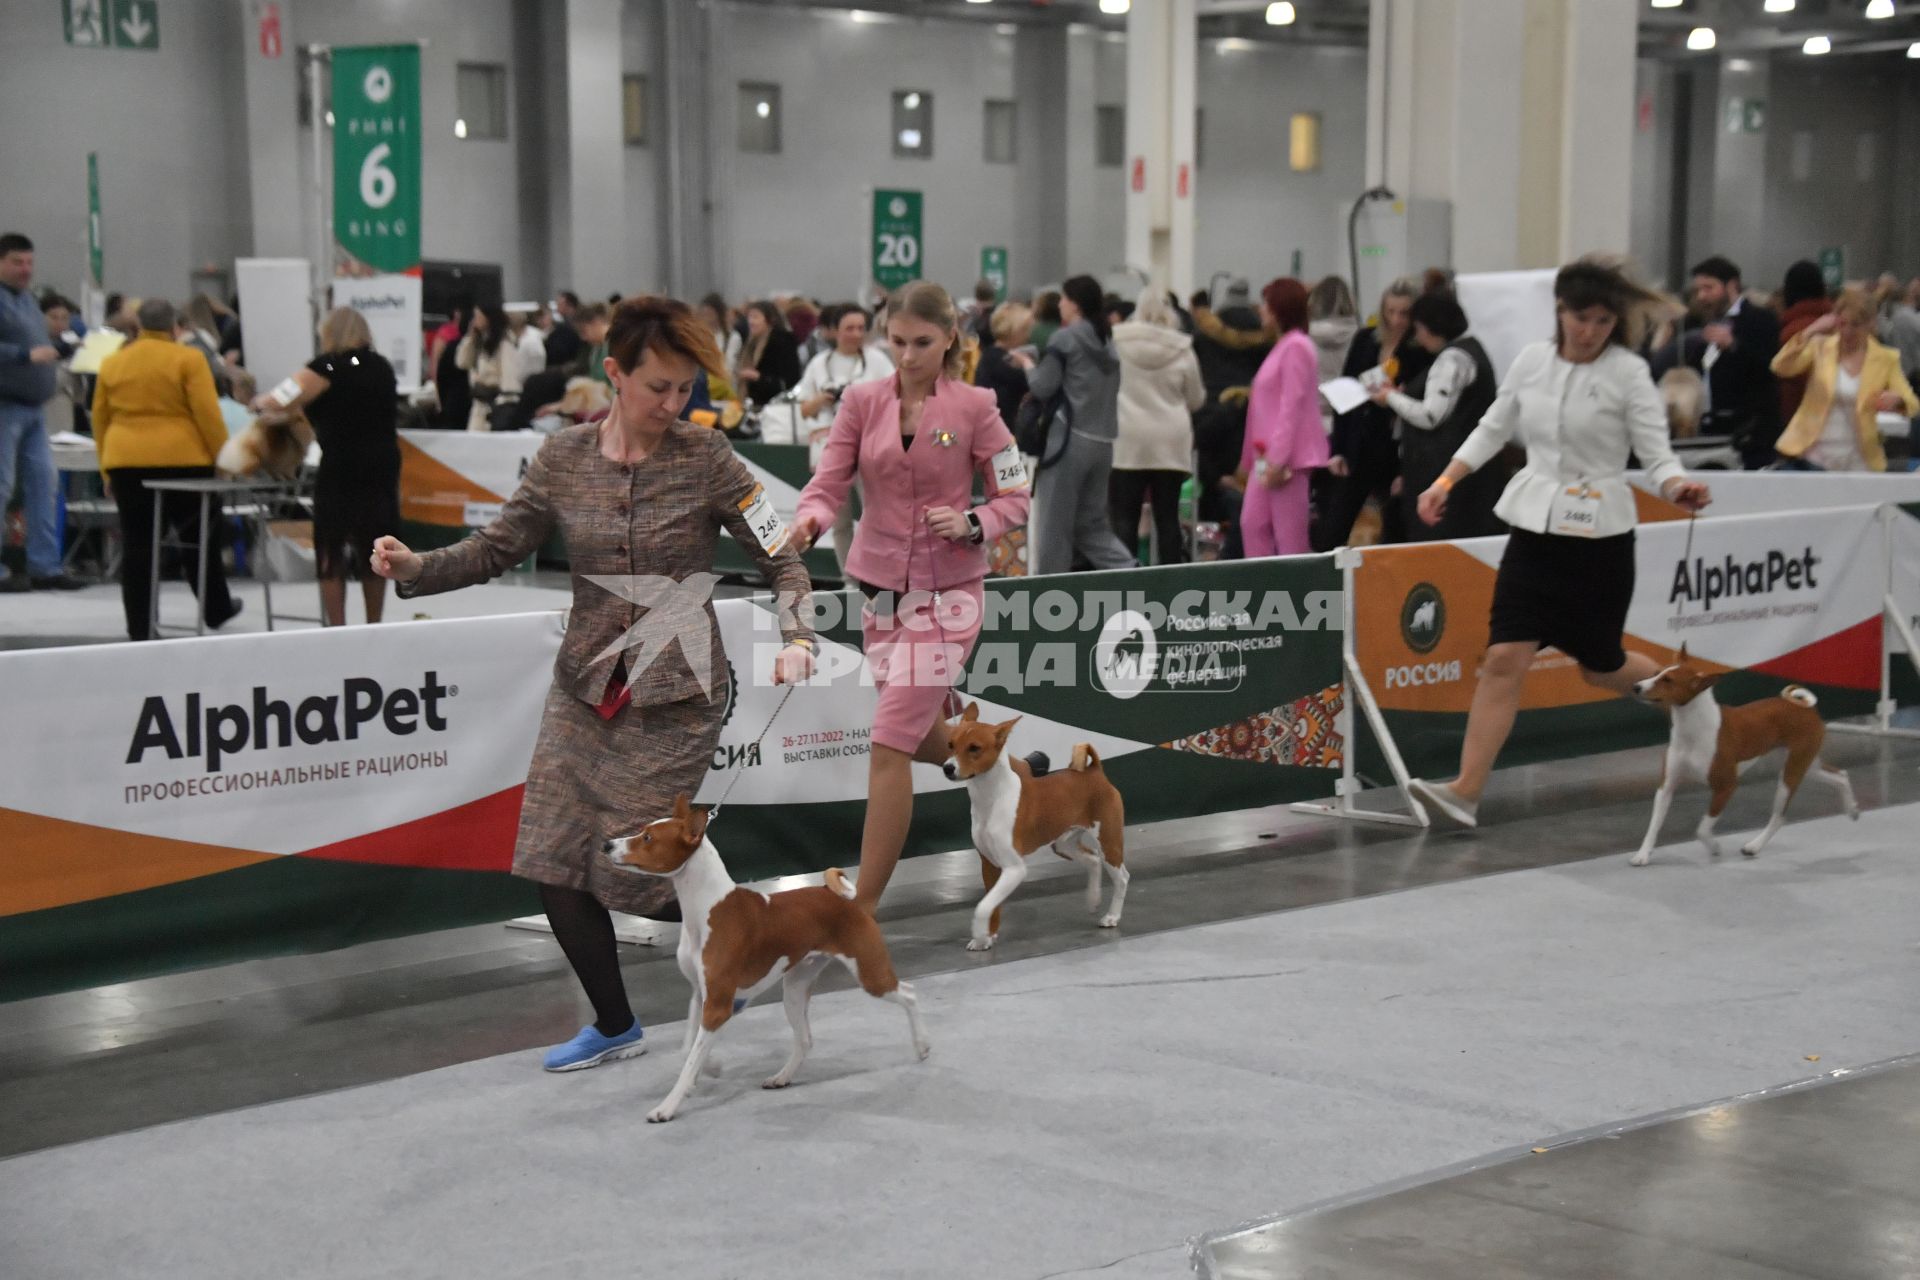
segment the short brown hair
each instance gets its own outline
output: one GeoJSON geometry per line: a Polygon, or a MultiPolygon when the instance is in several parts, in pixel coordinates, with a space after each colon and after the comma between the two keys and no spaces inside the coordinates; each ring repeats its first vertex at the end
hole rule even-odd
{"type": "Polygon", "coordinates": [[[1018,302],[1008,302],[1000,305],[994,309],[990,322],[991,331],[997,342],[1006,343],[1023,332],[1030,332],[1034,324],[1034,315],[1031,308],[1018,302]]]}
{"type": "Polygon", "coordinates": [[[688,359],[703,368],[712,379],[725,380],[722,357],[708,328],[687,304],[665,296],[637,296],[623,299],[614,310],[607,338],[608,353],[622,371],[630,374],[650,351],[688,359]]]}
{"type": "Polygon", "coordinates": [[[1871,327],[1876,319],[1878,310],[1875,298],[1859,285],[1848,285],[1839,292],[1833,303],[1833,311],[1844,319],[1851,320],[1856,324],[1871,327]]]}
{"type": "Polygon", "coordinates": [[[933,282],[919,281],[911,284],[898,292],[889,305],[889,319],[902,315],[946,329],[952,337],[944,356],[944,373],[948,378],[959,379],[964,371],[965,355],[957,330],[957,309],[945,288],[933,282]]]}
{"type": "Polygon", "coordinates": [[[604,302],[593,302],[577,306],[572,317],[572,323],[576,328],[609,319],[612,310],[604,302]]]}
{"type": "Polygon", "coordinates": [[[322,351],[325,355],[372,346],[372,337],[369,325],[362,314],[349,307],[335,307],[322,321],[319,333],[322,351]]]}

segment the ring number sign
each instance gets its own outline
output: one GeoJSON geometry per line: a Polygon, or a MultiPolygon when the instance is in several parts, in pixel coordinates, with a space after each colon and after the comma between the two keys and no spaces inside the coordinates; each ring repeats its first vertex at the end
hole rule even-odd
{"type": "Polygon", "coordinates": [[[872,224],[872,276],[877,283],[890,290],[920,278],[923,255],[922,225],[923,197],[919,191],[875,190],[872,224]]]}
{"type": "Polygon", "coordinates": [[[415,270],[420,262],[421,155],[418,45],[336,48],[332,53],[335,275],[400,274],[415,270]]]}

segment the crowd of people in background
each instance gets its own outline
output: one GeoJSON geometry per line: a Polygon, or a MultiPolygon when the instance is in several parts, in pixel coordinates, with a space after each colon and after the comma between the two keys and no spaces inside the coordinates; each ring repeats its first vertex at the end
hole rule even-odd
{"type": "MultiPolygon", "coordinates": [[[[1118,297],[1084,274],[1025,298],[982,280],[959,304],[964,380],[990,390],[1010,431],[1027,415],[1040,419],[1031,573],[1327,550],[1348,543],[1463,538],[1505,530],[1493,508],[1520,457],[1497,457],[1459,482],[1438,521],[1423,520],[1417,504],[1494,402],[1502,386],[1446,271],[1434,269],[1356,301],[1346,279],[1273,279],[1257,292],[1242,278],[1184,300],[1156,288],[1118,297]],[[1337,413],[1320,389],[1338,377],[1360,381],[1366,400],[1337,413]]],[[[337,324],[292,402],[259,395],[247,376],[238,308],[201,294],[178,307],[109,295],[104,324],[133,346],[119,370],[156,363],[143,345],[163,342],[195,358],[212,396],[182,382],[169,447],[134,447],[119,436],[101,467],[124,512],[148,511],[135,474],[155,468],[210,474],[221,440],[261,414],[308,412],[332,451],[357,463],[331,468],[324,604],[329,622],[343,616],[344,579],[357,576],[366,520],[392,510],[396,423],[474,431],[547,430],[604,413],[610,400],[606,339],[614,305],[562,290],[551,305],[456,302],[422,341],[428,392],[403,402],[368,336],[337,324]]],[[[1735,263],[1715,255],[1692,267],[1688,288],[1637,347],[1665,402],[1672,439],[1721,438],[1747,468],[1876,472],[1889,466],[1882,428],[1920,413],[1910,382],[1920,373],[1920,279],[1831,288],[1816,263],[1795,262],[1774,295],[1749,288],[1735,263]]],[[[847,388],[897,376],[888,351],[889,297],[878,291],[864,303],[775,296],[734,305],[711,293],[693,307],[722,357],[716,370],[700,370],[686,415],[749,439],[771,406],[788,406],[815,462],[847,388]]],[[[51,513],[54,480],[39,409],[88,330],[75,304],[55,291],[31,292],[32,243],[12,233],[0,241],[0,502],[18,490],[25,506],[26,574],[0,573],[0,590],[69,589],[51,513]]],[[[73,384],[75,430],[98,435],[101,408],[129,422],[107,370],[73,384]]],[[[844,570],[855,517],[852,503],[839,510],[831,541],[844,570]]],[[[144,592],[128,586],[129,634],[144,635],[144,592]]],[[[230,615],[228,600],[203,601],[211,625],[230,615]]],[[[188,368],[169,355],[170,379],[188,368]]]]}

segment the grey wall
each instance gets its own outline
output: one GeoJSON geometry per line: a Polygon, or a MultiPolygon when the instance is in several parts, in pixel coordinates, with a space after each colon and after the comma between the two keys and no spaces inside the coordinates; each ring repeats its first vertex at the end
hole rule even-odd
{"type": "Polygon", "coordinates": [[[1630,253],[1649,280],[1670,283],[1676,270],[1671,218],[1675,193],[1675,159],[1677,140],[1684,134],[1686,123],[1679,118],[1678,72],[1672,65],[1642,60],[1636,71],[1636,121],[1632,144],[1632,181],[1633,199],[1630,226],[1630,253]],[[1651,120],[1640,114],[1640,103],[1651,106],[1651,120]]]}
{"type": "MultiPolygon", "coordinates": [[[[663,259],[661,202],[664,198],[663,157],[666,142],[664,106],[664,79],[661,66],[663,36],[661,16],[653,4],[628,2],[623,9],[621,73],[646,75],[648,83],[649,141],[647,147],[623,149],[626,221],[627,273],[621,292],[667,291],[667,275],[663,259]]],[[[556,287],[567,287],[569,282],[555,282],[556,287]]],[[[622,103],[615,102],[616,119],[622,103]]]]}
{"type": "Polygon", "coordinates": [[[244,80],[237,55],[243,38],[238,7],[213,0],[161,5],[161,39],[158,51],[72,48],[65,43],[61,4],[7,0],[0,44],[0,157],[4,157],[4,195],[0,195],[0,223],[35,240],[38,283],[78,296],[86,259],[87,153],[99,152],[106,288],[143,296],[186,297],[196,266],[230,269],[233,257],[251,252],[244,80]]]}
{"type": "Polygon", "coordinates": [[[1255,285],[1290,271],[1293,250],[1301,250],[1306,280],[1345,270],[1336,233],[1337,214],[1365,189],[1366,50],[1297,48],[1222,53],[1215,41],[1202,41],[1198,101],[1203,113],[1202,166],[1196,174],[1196,272],[1202,279],[1221,269],[1250,279],[1255,285]],[[1289,171],[1288,120],[1295,111],[1317,111],[1322,115],[1321,168],[1309,174],[1289,171]]]}

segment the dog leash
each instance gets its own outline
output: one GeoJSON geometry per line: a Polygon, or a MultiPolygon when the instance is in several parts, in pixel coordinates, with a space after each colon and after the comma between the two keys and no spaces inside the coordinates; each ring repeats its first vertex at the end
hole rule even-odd
{"type": "MultiPolygon", "coordinates": [[[[1691,574],[1693,540],[1697,518],[1697,512],[1690,511],[1688,517],[1686,542],[1681,563],[1683,571],[1691,574]]],[[[1682,595],[1676,599],[1671,629],[1674,640],[1678,640],[1679,628],[1678,624],[1684,609],[1684,601],[1686,597],[1682,595]]],[[[1670,643],[1670,652],[1674,662],[1678,663],[1681,644],[1677,643],[1670,643]]]]}
{"type": "Polygon", "coordinates": [[[753,748],[758,748],[762,743],[798,686],[790,684],[758,737],[750,744],[749,751],[743,753],[718,801],[708,810],[707,819],[710,824],[717,816],[743,772],[747,758],[753,748]]]}

